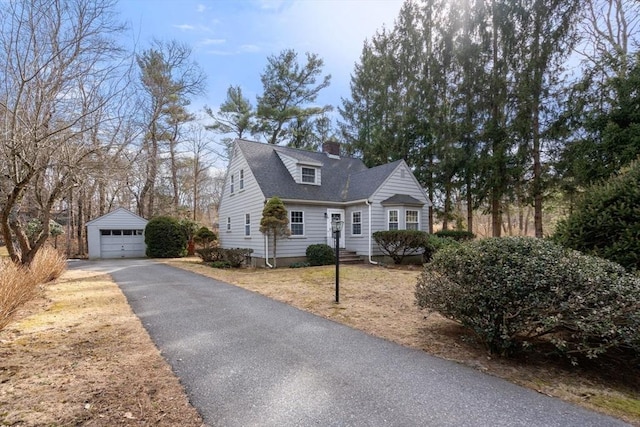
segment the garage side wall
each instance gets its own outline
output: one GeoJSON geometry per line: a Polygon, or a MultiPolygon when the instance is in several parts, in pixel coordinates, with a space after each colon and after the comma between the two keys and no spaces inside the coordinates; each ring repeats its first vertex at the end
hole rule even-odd
{"type": "Polygon", "coordinates": [[[89,259],[98,259],[101,257],[100,250],[100,243],[101,245],[100,236],[100,230],[98,226],[94,225],[90,226],[87,226],[88,253],[89,259]]]}

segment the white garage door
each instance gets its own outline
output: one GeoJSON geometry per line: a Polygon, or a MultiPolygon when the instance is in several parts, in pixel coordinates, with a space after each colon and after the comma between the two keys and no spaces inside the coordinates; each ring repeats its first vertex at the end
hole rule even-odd
{"type": "Polygon", "coordinates": [[[145,248],[143,230],[123,229],[112,229],[108,230],[100,230],[101,258],[132,258],[145,256],[145,248]]]}

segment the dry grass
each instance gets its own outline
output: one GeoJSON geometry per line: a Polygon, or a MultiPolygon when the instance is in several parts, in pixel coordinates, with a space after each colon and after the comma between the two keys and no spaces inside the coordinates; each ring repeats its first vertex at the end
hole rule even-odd
{"type": "Polygon", "coordinates": [[[214,269],[202,264],[198,258],[167,261],[172,265],[186,269],[251,290],[302,309],[406,346],[422,350],[430,354],[461,363],[546,394],[615,416],[640,426],[640,377],[637,372],[626,372],[603,366],[575,368],[562,361],[532,355],[528,359],[512,360],[493,357],[473,341],[472,335],[458,324],[435,314],[427,316],[415,306],[414,290],[421,268],[406,269],[383,268],[365,265],[345,265],[340,268],[340,305],[334,303],[334,267],[314,267],[298,269],[283,268],[274,270],[258,269],[228,270],[214,269]]]}
{"type": "Polygon", "coordinates": [[[65,273],[60,279],[45,286],[42,294],[22,307],[13,322],[0,332],[0,425],[39,426],[172,426],[195,427],[202,425],[202,420],[190,404],[179,382],[128,305],[124,296],[108,276],[91,272],[73,270],[65,273]]]}
{"type": "Polygon", "coordinates": [[[54,248],[44,247],[37,254],[30,267],[19,266],[7,259],[0,258],[0,331],[9,323],[19,307],[34,297],[37,293],[39,285],[60,277],[66,268],[66,260],[54,248]]]}

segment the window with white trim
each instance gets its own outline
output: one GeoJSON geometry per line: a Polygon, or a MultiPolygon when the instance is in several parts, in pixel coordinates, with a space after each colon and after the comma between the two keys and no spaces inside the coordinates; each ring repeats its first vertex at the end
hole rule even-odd
{"type": "Polygon", "coordinates": [[[231,217],[227,217],[226,228],[227,231],[231,231],[231,217]]]}
{"type": "Polygon", "coordinates": [[[419,230],[419,211],[417,210],[406,210],[405,215],[405,229],[408,230],[419,230]]]}
{"type": "Polygon", "coordinates": [[[399,211],[395,209],[393,210],[389,210],[388,213],[388,230],[398,230],[399,228],[399,211]]]}
{"type": "Polygon", "coordinates": [[[316,169],[314,168],[302,167],[301,170],[302,183],[308,183],[315,184],[316,182],[316,169]]]}
{"type": "Polygon", "coordinates": [[[239,188],[240,190],[244,189],[244,170],[240,170],[239,175],[239,188]]]}
{"type": "Polygon", "coordinates": [[[234,176],[235,175],[231,174],[230,179],[230,193],[234,193],[234,176]]]}
{"type": "Polygon", "coordinates": [[[361,235],[362,233],[362,212],[360,211],[355,211],[357,212],[352,212],[352,235],[361,235]]]}
{"type": "Polygon", "coordinates": [[[304,216],[303,211],[290,211],[290,228],[292,236],[304,236],[304,216]]]}
{"type": "Polygon", "coordinates": [[[245,236],[250,236],[251,221],[249,212],[248,214],[247,212],[245,215],[245,236]]]}

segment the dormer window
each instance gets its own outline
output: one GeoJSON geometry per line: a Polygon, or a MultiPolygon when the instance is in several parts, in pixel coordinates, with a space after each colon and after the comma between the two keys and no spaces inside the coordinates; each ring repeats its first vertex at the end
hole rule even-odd
{"type": "Polygon", "coordinates": [[[305,183],[315,184],[316,182],[316,168],[302,167],[301,170],[302,182],[305,183]]]}

